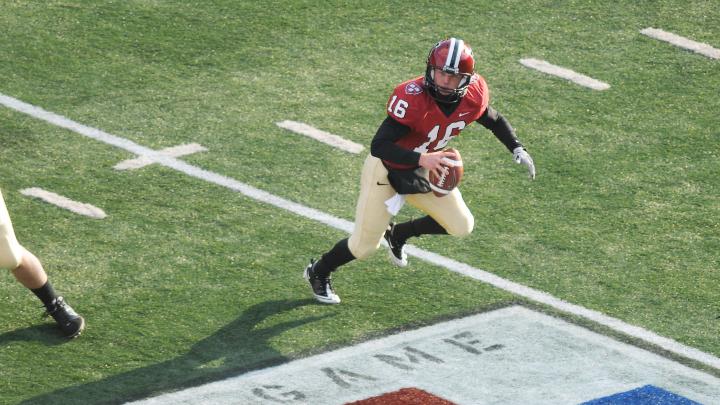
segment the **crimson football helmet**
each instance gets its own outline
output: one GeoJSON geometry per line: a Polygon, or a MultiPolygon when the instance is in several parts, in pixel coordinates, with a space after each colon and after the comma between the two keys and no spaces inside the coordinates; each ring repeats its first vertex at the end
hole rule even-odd
{"type": "Polygon", "coordinates": [[[451,38],[439,42],[433,46],[428,55],[426,71],[424,81],[424,85],[432,97],[439,101],[447,103],[453,103],[458,101],[466,94],[467,90],[473,79],[475,62],[473,56],[471,48],[466,45],[463,40],[455,38],[451,38]],[[446,73],[454,74],[462,76],[460,83],[456,89],[447,88],[437,85],[434,79],[435,70],[440,70],[446,73]],[[442,89],[447,95],[441,94],[439,89],[442,89]]]}

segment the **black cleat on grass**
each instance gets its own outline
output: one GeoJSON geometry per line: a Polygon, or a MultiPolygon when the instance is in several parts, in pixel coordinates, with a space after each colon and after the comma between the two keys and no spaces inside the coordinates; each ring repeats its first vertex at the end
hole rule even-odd
{"type": "Polygon", "coordinates": [[[67,337],[72,339],[80,335],[85,326],[84,318],[77,314],[65,301],[63,297],[57,297],[52,303],[50,308],[46,312],[45,316],[52,316],[53,318],[58,324],[63,334],[67,337]]]}
{"type": "Polygon", "coordinates": [[[305,269],[303,275],[310,285],[316,300],[322,303],[329,304],[339,304],[341,301],[339,296],[334,291],[331,284],[331,278],[329,275],[326,277],[317,277],[314,270],[316,262],[311,259],[310,263],[305,269]]]}
{"type": "Polygon", "coordinates": [[[398,267],[405,267],[408,265],[408,261],[407,254],[404,249],[405,244],[400,244],[393,239],[393,232],[395,227],[395,223],[393,221],[388,227],[383,236],[388,246],[388,250],[391,261],[398,267]]]}

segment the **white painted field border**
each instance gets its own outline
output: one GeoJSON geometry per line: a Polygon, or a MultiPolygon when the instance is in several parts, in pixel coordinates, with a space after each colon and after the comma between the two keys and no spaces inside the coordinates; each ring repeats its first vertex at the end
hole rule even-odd
{"type": "Polygon", "coordinates": [[[277,126],[291,131],[300,134],[304,135],[334,147],[351,153],[357,154],[363,151],[364,149],[363,145],[347,140],[341,137],[315,128],[306,124],[294,121],[285,120],[276,123],[277,126]]]}
{"type": "Polygon", "coordinates": [[[597,90],[605,90],[611,87],[606,83],[576,72],[572,70],[551,64],[547,61],[530,58],[519,59],[520,64],[547,74],[559,77],[570,81],[582,86],[597,90]]]}
{"type": "Polygon", "coordinates": [[[713,59],[720,59],[720,49],[715,48],[708,44],[697,42],[681,36],[659,29],[649,27],[642,30],[639,32],[652,38],[666,42],[676,46],[682,48],[698,53],[713,59]]]}
{"type": "Polygon", "coordinates": [[[600,334],[566,321],[520,306],[513,306],[381,337],[369,341],[197,386],[128,403],[133,405],[246,404],[297,403],[319,405],[332,405],[365,399],[406,387],[422,389],[458,404],[579,404],[637,387],[650,384],[705,404],[717,404],[720,399],[720,379],[643,349],[600,334]]]}
{"type": "MultiPolygon", "coordinates": [[[[189,144],[185,144],[167,148],[158,151],[159,154],[171,157],[179,157],[199,152],[207,151],[207,149],[201,145],[196,143],[189,144]]],[[[139,156],[138,158],[126,160],[119,163],[113,167],[117,170],[135,170],[154,163],[156,162],[149,156],[139,156]]]]}
{"type": "Polygon", "coordinates": [[[21,190],[19,191],[24,195],[34,197],[49,203],[81,215],[97,219],[102,219],[106,217],[106,213],[101,209],[90,204],[78,202],[50,191],[45,190],[41,188],[34,187],[21,190]]]}
{"type": "MultiPolygon", "coordinates": [[[[84,136],[125,150],[138,155],[155,155],[158,163],[191,176],[241,193],[255,200],[275,206],[349,233],[353,230],[353,223],[268,193],[228,177],[193,166],[174,158],[157,154],[157,152],[126,139],[75,122],[67,118],[23,102],[14,98],[0,94],[0,104],[12,109],[60,127],[65,128],[84,136]]],[[[586,308],[565,301],[538,290],[507,280],[488,272],[425,250],[407,244],[409,254],[444,268],[486,283],[509,292],[552,307],[561,311],[579,316],[610,328],[614,330],[650,343],[670,352],[720,370],[720,358],[654,333],[643,328],[628,324],[620,320],[586,308]]]]}

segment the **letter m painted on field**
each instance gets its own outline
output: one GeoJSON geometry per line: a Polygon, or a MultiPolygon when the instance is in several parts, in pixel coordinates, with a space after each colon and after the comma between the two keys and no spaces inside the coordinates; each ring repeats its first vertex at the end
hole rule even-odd
{"type": "Polygon", "coordinates": [[[443,363],[444,361],[427,353],[421,351],[412,347],[408,346],[404,348],[404,353],[407,359],[401,357],[382,354],[375,355],[374,357],[394,367],[404,370],[413,370],[414,368],[409,364],[419,364],[423,360],[435,363],[443,363]]]}

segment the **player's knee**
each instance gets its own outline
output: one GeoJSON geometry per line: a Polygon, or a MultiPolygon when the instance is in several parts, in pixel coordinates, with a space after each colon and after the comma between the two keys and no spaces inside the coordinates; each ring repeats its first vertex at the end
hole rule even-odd
{"type": "MultiPolygon", "coordinates": [[[[7,228],[5,222],[4,224],[1,217],[0,220],[0,269],[4,269],[13,270],[20,266],[23,260],[23,256],[26,251],[17,241],[14,236],[11,225],[7,228]]],[[[9,219],[6,223],[9,224],[9,219]]],[[[0,198],[2,197],[0,193],[0,198]]]]}
{"type": "Polygon", "coordinates": [[[470,235],[474,227],[474,216],[466,216],[463,221],[457,221],[454,223],[449,225],[445,228],[448,233],[449,234],[456,237],[462,237],[470,235]]]}
{"type": "Polygon", "coordinates": [[[0,269],[14,270],[20,266],[21,262],[21,256],[12,254],[0,254],[0,269]]]}

